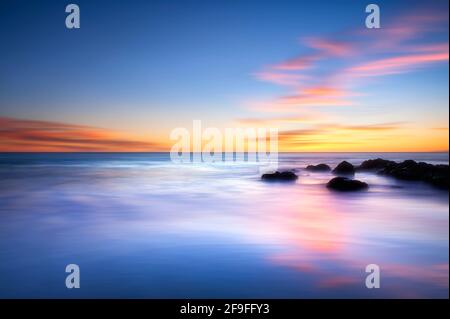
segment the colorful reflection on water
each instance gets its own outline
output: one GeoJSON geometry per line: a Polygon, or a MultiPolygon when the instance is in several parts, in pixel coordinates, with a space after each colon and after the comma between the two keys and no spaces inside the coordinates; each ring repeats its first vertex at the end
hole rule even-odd
{"type": "Polygon", "coordinates": [[[285,154],[281,155],[281,166],[298,170],[300,177],[295,183],[264,183],[259,178],[258,167],[251,163],[173,165],[165,154],[0,154],[0,297],[62,297],[215,298],[265,297],[276,298],[371,298],[448,297],[448,277],[449,213],[448,192],[436,190],[423,183],[402,182],[368,173],[358,173],[357,178],[368,182],[371,186],[367,192],[345,194],[331,192],[323,186],[332,176],[327,173],[309,173],[301,169],[308,164],[326,163],[334,165],[344,159],[358,165],[364,159],[380,157],[397,160],[410,158],[436,163],[448,163],[448,154],[285,154]],[[65,265],[76,262],[81,268],[81,289],[65,289],[65,265]],[[381,289],[365,288],[365,266],[374,263],[381,267],[381,289]]]}

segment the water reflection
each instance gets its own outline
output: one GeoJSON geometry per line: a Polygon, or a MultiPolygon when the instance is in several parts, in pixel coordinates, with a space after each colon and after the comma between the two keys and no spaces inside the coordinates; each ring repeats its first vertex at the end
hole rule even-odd
{"type": "MultiPolygon", "coordinates": [[[[8,262],[0,264],[0,297],[190,297],[276,297],[280,298],[387,297],[448,297],[448,193],[435,190],[425,184],[400,182],[372,174],[362,174],[357,177],[371,184],[369,191],[355,194],[336,194],[323,187],[331,176],[324,173],[314,174],[299,170],[300,177],[295,184],[264,183],[260,180],[257,167],[246,163],[227,165],[173,165],[162,155],[96,155],[67,159],[58,154],[51,157],[42,155],[13,165],[11,159],[0,161],[0,258],[8,262]],[[69,292],[64,288],[64,266],[69,263],[78,263],[83,270],[83,289],[69,292]],[[377,263],[382,269],[382,289],[368,290],[364,285],[366,264],[377,263]]],[[[283,165],[290,168],[302,168],[308,164],[324,162],[335,166],[342,154],[300,155],[282,156],[283,165]]],[[[371,156],[351,154],[355,163],[371,156]]],[[[448,158],[428,156],[435,162],[448,162],[448,158]]]]}

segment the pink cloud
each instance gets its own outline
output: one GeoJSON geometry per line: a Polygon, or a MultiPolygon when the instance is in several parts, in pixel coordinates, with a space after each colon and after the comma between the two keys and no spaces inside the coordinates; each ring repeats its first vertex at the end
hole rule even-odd
{"type": "Polygon", "coordinates": [[[380,52],[387,50],[390,51],[401,51],[408,50],[407,45],[405,48],[405,43],[411,40],[415,40],[423,37],[430,33],[448,30],[448,15],[441,12],[423,10],[419,12],[411,12],[402,16],[397,17],[395,20],[382,26],[382,28],[378,30],[363,29],[353,33],[352,35],[361,36],[369,40],[366,47],[373,52],[373,50],[380,52]]]}
{"type": "Polygon", "coordinates": [[[300,81],[306,77],[298,74],[296,74],[282,73],[270,71],[263,71],[265,72],[260,72],[255,74],[255,75],[259,80],[269,82],[280,85],[285,86],[298,86],[300,81]]]}
{"type": "Polygon", "coordinates": [[[410,71],[415,68],[431,63],[447,61],[449,60],[449,52],[441,52],[437,53],[399,56],[369,62],[361,65],[355,66],[349,69],[350,73],[357,76],[379,76],[400,73],[410,71]]]}
{"type": "Polygon", "coordinates": [[[311,55],[309,56],[302,56],[290,59],[275,65],[271,67],[276,70],[293,71],[304,70],[313,67],[315,61],[316,61],[321,57],[319,56],[311,55]]]}
{"type": "Polygon", "coordinates": [[[325,56],[344,56],[351,55],[354,51],[353,45],[351,43],[326,39],[318,38],[309,38],[305,40],[305,41],[308,46],[319,51],[325,56]]]}
{"type": "Polygon", "coordinates": [[[357,87],[364,83],[361,78],[370,77],[377,77],[409,72],[439,63],[448,62],[449,58],[448,42],[429,43],[429,41],[423,42],[427,34],[439,32],[447,32],[445,26],[448,21],[448,15],[440,12],[421,11],[400,16],[393,22],[383,24],[382,29],[338,33],[336,39],[313,37],[302,39],[305,46],[314,52],[284,61],[274,65],[264,67],[265,71],[255,75],[260,80],[266,81],[289,88],[290,92],[283,96],[276,98],[272,102],[258,103],[257,109],[264,111],[282,112],[316,106],[345,106],[356,105],[352,98],[356,96],[362,95],[357,87]]]}
{"type": "Polygon", "coordinates": [[[309,38],[304,40],[305,44],[310,48],[311,48],[317,51],[315,53],[303,56],[299,56],[282,62],[274,65],[271,67],[276,70],[291,71],[296,71],[309,69],[313,67],[316,62],[324,58],[332,56],[344,56],[349,55],[354,51],[350,43],[342,42],[319,38],[309,38]]]}

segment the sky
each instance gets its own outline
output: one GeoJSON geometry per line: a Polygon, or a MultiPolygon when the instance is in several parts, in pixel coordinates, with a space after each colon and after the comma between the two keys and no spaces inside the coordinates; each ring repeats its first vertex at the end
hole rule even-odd
{"type": "Polygon", "coordinates": [[[202,127],[216,127],[222,130],[228,127],[271,127],[279,129],[279,147],[281,151],[399,151],[448,151],[449,106],[448,81],[448,0],[418,1],[372,1],[380,6],[381,29],[367,29],[365,25],[367,1],[338,0],[332,1],[243,0],[87,1],[73,1],[80,6],[81,29],[66,29],[65,22],[67,1],[41,1],[1,0],[0,8],[0,151],[168,151],[174,143],[169,137],[172,130],[180,126],[192,130],[193,120],[202,120],[202,127]]]}

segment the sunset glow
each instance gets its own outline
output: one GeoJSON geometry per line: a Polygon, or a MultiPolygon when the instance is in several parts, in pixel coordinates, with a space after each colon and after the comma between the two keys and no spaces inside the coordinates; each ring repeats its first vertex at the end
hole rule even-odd
{"type": "MultiPolygon", "coordinates": [[[[289,27],[288,18],[272,21],[273,28],[285,35],[282,39],[258,36],[259,12],[253,12],[254,26],[242,26],[243,31],[232,44],[239,47],[239,56],[227,51],[221,54],[215,51],[221,39],[231,46],[226,31],[216,30],[215,37],[205,32],[203,43],[195,39],[195,24],[183,32],[185,38],[196,45],[185,47],[173,35],[164,33],[166,22],[158,20],[160,27],[141,27],[148,19],[130,24],[126,33],[134,35],[129,39],[120,37],[101,44],[89,43],[92,32],[87,26],[76,34],[50,29],[50,25],[43,23],[35,36],[40,39],[47,58],[37,64],[35,56],[24,54],[17,63],[31,65],[25,70],[11,70],[11,76],[4,76],[0,101],[1,108],[0,151],[65,151],[111,151],[136,152],[169,151],[173,142],[169,138],[170,132],[177,127],[191,128],[193,120],[201,120],[206,125],[223,130],[228,127],[276,127],[280,135],[279,150],[288,152],[329,151],[448,152],[448,62],[449,58],[448,17],[437,2],[424,8],[419,5],[403,10],[402,6],[390,8],[380,29],[367,29],[361,24],[360,7],[345,14],[347,19],[336,19],[323,24],[319,34],[313,28],[289,27]],[[49,40],[42,37],[48,33],[63,42],[64,51],[82,47],[76,54],[68,53],[70,64],[53,64],[51,57],[56,55],[49,40]],[[144,33],[168,41],[172,58],[155,50],[153,45],[139,42],[144,33]],[[107,46],[126,42],[128,47],[135,46],[136,51],[113,51],[107,60],[107,46]],[[272,46],[270,51],[257,53],[245,44],[256,40],[259,47],[272,46]],[[98,55],[97,66],[90,67],[83,64],[90,54],[98,55]],[[61,82],[57,72],[74,75],[61,82]],[[116,68],[109,64],[110,58],[126,67],[116,68]],[[216,67],[202,67],[212,60],[216,67]],[[19,89],[27,92],[26,96],[15,94],[19,89]]],[[[4,62],[14,60],[13,52],[17,49],[13,43],[6,49],[4,62]]],[[[128,27],[109,22],[110,28],[98,31],[105,36],[116,29],[128,27]]],[[[246,21],[247,13],[235,16],[236,22],[246,21]]],[[[30,36],[25,30],[15,30],[25,36],[30,36]]],[[[2,68],[8,72],[10,65],[2,68]]],[[[182,14],[175,9],[174,15],[182,14]]],[[[311,5],[312,12],[318,9],[311,5]]]]}

